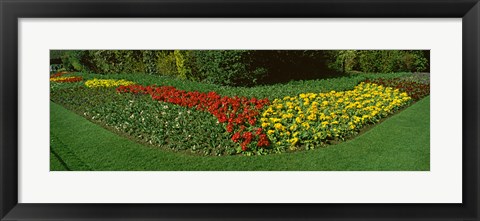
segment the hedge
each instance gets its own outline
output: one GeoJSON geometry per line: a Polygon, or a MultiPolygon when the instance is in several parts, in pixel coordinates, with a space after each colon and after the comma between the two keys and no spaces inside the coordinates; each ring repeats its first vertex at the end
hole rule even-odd
{"type": "Polygon", "coordinates": [[[91,50],[85,51],[69,50],[67,51],[51,51],[51,56],[60,57],[64,67],[72,71],[93,72],[101,74],[124,74],[145,73],[155,75],[162,75],[175,76],[180,79],[187,79],[201,82],[232,86],[250,86],[298,80],[318,79],[341,75],[353,71],[373,73],[406,72],[414,72],[429,71],[429,51],[409,50],[339,50],[335,51],[313,50],[91,50]]]}

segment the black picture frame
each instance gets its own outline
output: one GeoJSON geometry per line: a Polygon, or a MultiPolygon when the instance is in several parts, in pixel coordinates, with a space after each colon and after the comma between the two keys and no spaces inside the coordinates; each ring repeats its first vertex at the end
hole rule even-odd
{"type": "Polygon", "coordinates": [[[479,117],[479,101],[480,5],[477,0],[255,0],[141,0],[100,1],[90,0],[0,0],[1,30],[0,49],[1,53],[0,96],[1,109],[0,122],[1,126],[0,141],[1,160],[0,165],[0,220],[99,220],[103,219],[118,220],[206,220],[210,219],[225,220],[360,220],[378,219],[399,220],[479,220],[479,117]],[[235,17],[267,17],[271,18],[284,17],[354,17],[389,18],[394,17],[417,18],[438,18],[451,17],[462,18],[463,62],[462,84],[463,102],[463,204],[457,204],[22,204],[18,203],[18,86],[18,18],[74,18],[76,17],[100,18],[139,17],[212,17],[216,18],[235,17]]]}

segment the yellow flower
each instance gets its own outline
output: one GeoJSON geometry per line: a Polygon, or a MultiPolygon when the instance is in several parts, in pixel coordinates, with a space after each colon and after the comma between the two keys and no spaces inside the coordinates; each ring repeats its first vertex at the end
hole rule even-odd
{"type": "Polygon", "coordinates": [[[302,122],[302,126],[306,128],[307,130],[311,127],[310,126],[308,122],[304,122],[303,124],[302,122]]]}
{"type": "Polygon", "coordinates": [[[55,82],[59,82],[66,81],[74,79],[77,79],[77,81],[81,81],[82,78],[77,77],[73,76],[69,77],[62,77],[50,78],[50,81],[55,82]],[[78,80],[79,79],[81,80],[78,80]]]}
{"type": "Polygon", "coordinates": [[[121,79],[122,80],[108,79],[96,79],[96,78],[91,80],[87,80],[84,85],[90,88],[103,87],[111,87],[126,86],[135,84],[135,82],[125,80],[121,79]]]}
{"type": "Polygon", "coordinates": [[[300,140],[296,137],[293,138],[288,141],[293,145],[294,145],[300,140]]]}
{"type": "Polygon", "coordinates": [[[278,130],[283,130],[284,128],[284,126],[282,124],[278,123],[277,123],[273,126],[278,130]]]}
{"type": "Polygon", "coordinates": [[[269,137],[282,144],[300,142],[299,136],[299,132],[304,132],[309,135],[302,139],[301,142],[309,143],[324,142],[324,140],[333,136],[338,137],[347,136],[351,131],[361,127],[379,116],[385,117],[391,112],[407,104],[410,99],[407,94],[391,88],[369,83],[362,82],[351,90],[340,92],[332,91],[325,93],[302,93],[297,96],[287,96],[281,99],[275,99],[272,103],[264,112],[260,121],[263,128],[273,127],[272,130],[268,130],[269,137]],[[328,125],[330,129],[326,129],[328,125]]]}
{"type": "Polygon", "coordinates": [[[296,117],[295,121],[298,123],[302,123],[303,122],[301,118],[300,117],[296,117]]]}

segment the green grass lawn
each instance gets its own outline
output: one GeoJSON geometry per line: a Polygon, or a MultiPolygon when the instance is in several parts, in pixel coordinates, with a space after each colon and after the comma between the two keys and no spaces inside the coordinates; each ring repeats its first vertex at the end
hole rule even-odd
{"type": "Polygon", "coordinates": [[[50,106],[51,164],[51,171],[72,170],[123,171],[266,171],[370,171],[430,171],[430,98],[426,97],[404,110],[390,117],[356,138],[339,144],[313,150],[262,156],[223,156],[219,157],[211,156],[196,156],[168,151],[153,147],[143,145],[109,131],[68,110],[61,106],[52,102],[50,106]]]}

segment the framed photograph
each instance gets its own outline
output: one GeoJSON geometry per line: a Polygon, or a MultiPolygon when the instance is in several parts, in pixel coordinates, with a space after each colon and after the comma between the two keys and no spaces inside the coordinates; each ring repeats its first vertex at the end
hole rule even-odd
{"type": "Polygon", "coordinates": [[[135,220],[234,219],[257,220],[285,219],[332,220],[385,219],[396,220],[479,220],[478,90],[480,5],[477,0],[453,1],[444,0],[414,1],[289,1],[165,1],[161,0],[133,1],[44,0],[32,1],[5,1],[0,2],[1,20],[1,176],[0,220],[84,220],[118,219],[135,220]]]}

